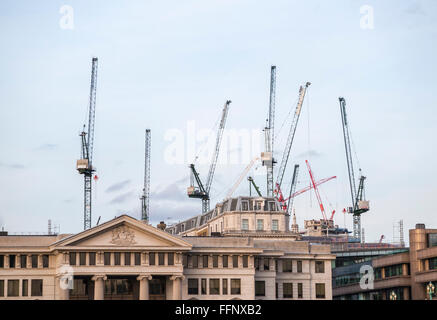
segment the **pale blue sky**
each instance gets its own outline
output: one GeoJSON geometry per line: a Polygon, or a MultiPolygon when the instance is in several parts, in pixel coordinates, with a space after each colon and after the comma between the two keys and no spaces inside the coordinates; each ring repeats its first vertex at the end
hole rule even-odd
{"type": "MultiPolygon", "coordinates": [[[[91,57],[99,57],[94,164],[100,178],[94,194],[93,226],[100,215],[103,222],[123,212],[139,217],[144,161],[144,128],[152,128],[152,177],[151,220],[154,225],[162,219],[175,221],[200,213],[200,201],[186,198],[185,189],[189,182],[187,165],[167,165],[163,156],[168,143],[163,137],[169,129],[186,130],[187,121],[194,120],[202,128],[212,128],[226,99],[232,100],[226,128],[262,130],[267,113],[270,64],[277,65],[277,129],[282,124],[297,98],[298,86],[305,81],[312,81],[297,132],[285,181],[290,177],[294,162],[301,165],[299,189],[308,181],[303,154],[310,152],[309,159],[318,178],[337,175],[338,179],[321,187],[324,198],[340,211],[350,203],[338,97],[345,96],[359,162],[367,178],[366,193],[372,208],[362,219],[367,241],[375,241],[383,233],[390,242],[393,235],[392,222],[403,218],[406,231],[419,221],[437,228],[435,208],[437,170],[435,166],[436,108],[437,2],[431,1],[221,1],[1,1],[0,6],[0,104],[1,108],[0,145],[0,225],[11,232],[45,232],[48,218],[61,226],[61,232],[77,232],[83,229],[83,178],[74,170],[80,147],[79,132],[86,116],[91,57]],[[60,7],[66,3],[74,8],[74,30],[64,30],[59,27],[60,7]],[[374,30],[360,29],[361,5],[371,5],[374,9],[374,30]]],[[[246,164],[217,166],[212,192],[212,203],[221,200],[246,164]]],[[[321,218],[313,196],[307,193],[296,200],[296,211],[301,227],[304,219],[321,218]]],[[[278,138],[278,148],[282,147],[288,127],[287,122],[278,138]]],[[[236,193],[248,194],[248,183],[244,181],[236,193]]],[[[206,180],[207,166],[198,166],[201,176],[206,180]]],[[[346,226],[352,230],[352,218],[346,217],[346,226]]],[[[264,177],[257,176],[258,183],[264,188],[264,177]]],[[[339,214],[336,222],[343,226],[343,216],[339,214]]]]}

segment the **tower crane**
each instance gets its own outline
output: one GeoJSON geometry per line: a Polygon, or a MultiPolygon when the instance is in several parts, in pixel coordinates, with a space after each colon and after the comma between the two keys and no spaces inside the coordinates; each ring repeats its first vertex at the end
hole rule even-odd
{"type": "Polygon", "coordinates": [[[362,241],[361,230],[361,214],[369,210],[369,201],[365,201],[364,186],[364,180],[367,178],[361,174],[361,168],[360,171],[360,175],[358,183],[358,189],[356,189],[353,161],[352,162],[351,141],[350,143],[351,138],[349,125],[347,120],[346,109],[346,102],[343,97],[339,97],[340,106],[342,122],[346,156],[349,178],[351,197],[352,202],[352,207],[349,207],[347,211],[353,215],[353,237],[357,239],[361,242],[362,241]]]}
{"type": "Polygon", "coordinates": [[[151,147],[151,130],[146,128],[145,135],[145,169],[143,194],[140,199],[142,207],[142,213],[141,220],[148,222],[150,215],[149,217],[150,210],[149,206],[150,200],[150,169],[151,147]]]}
{"type": "Polygon", "coordinates": [[[323,204],[316,184],[314,176],[309,163],[308,160],[305,160],[308,170],[310,177],[311,182],[314,189],[315,194],[318,201],[319,205],[324,221],[327,222],[328,219],[327,218],[323,204]]]}
{"type": "Polygon", "coordinates": [[[275,194],[277,195],[279,194],[287,164],[289,158],[290,152],[294,138],[303,103],[307,88],[308,88],[311,83],[310,82],[306,82],[305,86],[301,86],[299,90],[299,97],[294,116],[291,125],[288,137],[285,148],[283,154],[281,163],[278,172],[276,183],[276,187],[275,194]]]}
{"type": "Polygon", "coordinates": [[[92,164],[93,157],[94,133],[95,119],[96,95],[98,58],[93,56],[92,61],[91,82],[90,89],[88,123],[88,128],[84,123],[83,130],[80,134],[81,140],[81,159],[77,160],[77,169],[79,173],[84,175],[84,230],[91,228],[92,200],[92,176],[96,169],[92,164]]]}
{"type": "Polygon", "coordinates": [[[215,148],[212,160],[207,178],[206,184],[204,186],[198,173],[195,168],[194,164],[190,164],[191,174],[191,183],[187,190],[188,197],[193,198],[200,198],[202,201],[202,213],[207,213],[210,209],[210,190],[219,154],[220,146],[225,125],[229,108],[230,100],[227,100],[223,108],[222,113],[221,119],[218,130],[216,140],[215,148]],[[194,178],[196,181],[197,187],[194,186],[194,178]]]}
{"type": "Polygon", "coordinates": [[[271,66],[270,90],[269,105],[269,114],[266,126],[264,130],[265,134],[265,152],[262,153],[261,156],[263,166],[266,166],[267,170],[267,196],[273,196],[273,168],[275,161],[273,157],[274,131],[274,120],[275,108],[276,86],[276,66],[271,66]]]}

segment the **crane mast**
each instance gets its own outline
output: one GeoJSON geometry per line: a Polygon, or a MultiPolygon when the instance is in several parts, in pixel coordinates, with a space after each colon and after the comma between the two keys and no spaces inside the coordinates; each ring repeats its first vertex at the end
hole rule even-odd
{"type": "Polygon", "coordinates": [[[197,184],[197,189],[194,185],[194,180],[191,184],[187,191],[188,196],[194,198],[198,198],[202,199],[202,213],[207,213],[210,209],[210,190],[212,183],[215,171],[219,153],[221,142],[229,108],[230,100],[227,100],[223,108],[220,122],[217,134],[215,148],[212,159],[205,186],[201,181],[200,177],[195,168],[194,164],[191,164],[190,167],[192,176],[191,177],[195,179],[197,184]]]}
{"type": "Polygon", "coordinates": [[[297,179],[299,171],[299,165],[297,164],[295,164],[292,179],[288,201],[287,210],[288,213],[291,213],[294,201],[294,197],[292,197],[292,194],[294,194],[296,189],[297,183],[297,179]]]}
{"type": "Polygon", "coordinates": [[[265,151],[262,155],[263,164],[267,169],[267,196],[273,196],[273,167],[275,162],[273,156],[274,134],[274,122],[275,108],[276,86],[276,66],[271,66],[270,90],[269,103],[269,116],[267,120],[267,124],[264,131],[265,133],[265,151]]]}
{"type": "MultiPolygon", "coordinates": [[[[276,183],[277,188],[281,189],[282,182],[286,168],[290,153],[291,148],[294,138],[303,103],[307,88],[312,83],[306,82],[305,86],[301,86],[299,90],[299,97],[298,102],[293,119],[290,129],[286,145],[278,172],[276,183]]],[[[276,192],[280,192],[277,189],[276,192]]]]}
{"type": "Polygon", "coordinates": [[[150,221],[149,220],[149,214],[150,210],[149,206],[150,200],[150,169],[151,147],[151,130],[146,128],[145,135],[145,169],[143,194],[141,198],[142,210],[142,214],[141,219],[146,222],[150,221]]]}
{"type": "Polygon", "coordinates": [[[88,128],[84,124],[83,130],[80,134],[82,147],[81,150],[81,158],[77,162],[77,169],[79,173],[84,175],[84,230],[91,228],[92,200],[92,175],[95,170],[92,163],[93,155],[94,137],[95,115],[96,98],[97,76],[98,58],[94,57],[92,60],[92,66],[90,90],[88,122],[88,128]]]}
{"type": "Polygon", "coordinates": [[[342,124],[348,171],[351,196],[352,207],[347,208],[349,213],[353,214],[353,237],[357,239],[361,242],[362,241],[361,226],[361,214],[369,210],[369,202],[364,200],[364,180],[367,178],[362,175],[360,169],[360,174],[358,188],[357,190],[356,188],[354,170],[352,158],[351,145],[351,141],[349,125],[347,120],[346,109],[346,102],[343,97],[339,97],[340,108],[341,112],[342,124]]]}

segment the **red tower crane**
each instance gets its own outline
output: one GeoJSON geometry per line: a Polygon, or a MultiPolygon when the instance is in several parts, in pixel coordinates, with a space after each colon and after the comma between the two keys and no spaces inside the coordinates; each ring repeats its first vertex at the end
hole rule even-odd
{"type": "Polygon", "coordinates": [[[309,173],[312,185],[313,188],[317,198],[320,208],[323,218],[326,222],[328,220],[326,215],[324,207],[316,184],[314,176],[309,163],[308,160],[305,160],[309,173]]]}

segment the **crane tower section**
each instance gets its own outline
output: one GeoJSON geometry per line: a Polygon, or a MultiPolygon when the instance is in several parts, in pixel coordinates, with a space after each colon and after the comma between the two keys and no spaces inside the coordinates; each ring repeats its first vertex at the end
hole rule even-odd
{"type": "Polygon", "coordinates": [[[150,215],[149,216],[150,210],[149,204],[150,202],[150,170],[151,148],[151,130],[146,128],[145,137],[145,162],[144,181],[143,194],[141,198],[142,211],[141,220],[148,222],[150,215]]]}
{"type": "Polygon", "coordinates": [[[79,173],[84,175],[84,230],[91,228],[92,200],[92,175],[95,170],[92,163],[93,157],[94,136],[95,118],[96,97],[97,79],[97,74],[98,60],[95,56],[92,60],[92,65],[91,78],[88,117],[88,126],[84,125],[83,130],[80,134],[81,140],[81,159],[77,160],[77,169],[79,173]]]}

